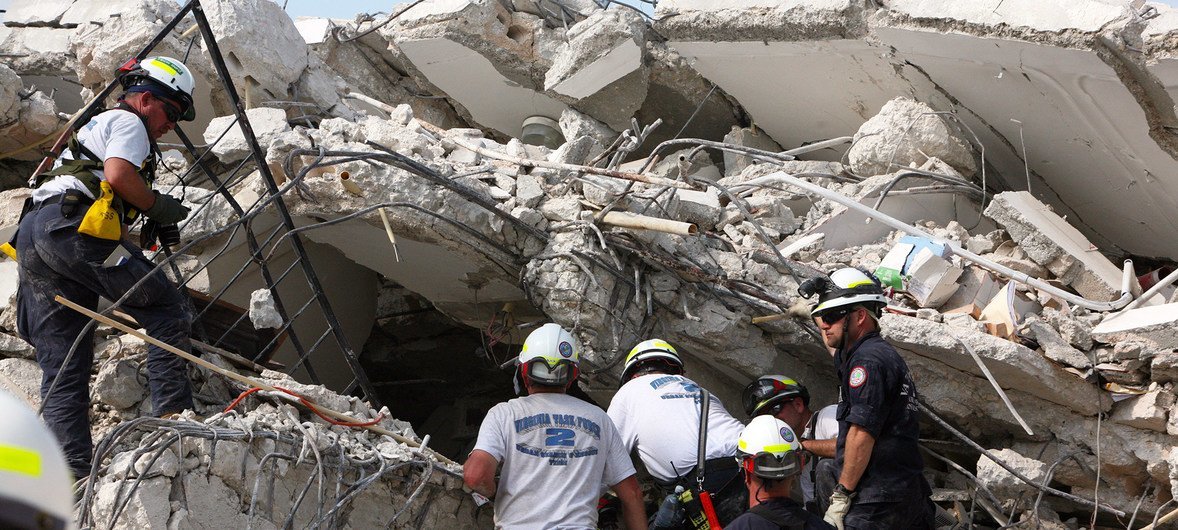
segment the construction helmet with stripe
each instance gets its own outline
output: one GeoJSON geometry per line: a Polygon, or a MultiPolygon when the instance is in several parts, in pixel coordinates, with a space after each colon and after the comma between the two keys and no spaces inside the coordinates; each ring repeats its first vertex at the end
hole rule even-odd
{"type": "MultiPolygon", "coordinates": [[[[189,70],[181,61],[166,56],[152,56],[139,62],[129,61],[120,68],[120,83],[125,90],[134,91],[149,87],[162,90],[164,96],[180,105],[180,121],[192,121],[195,117],[195,110],[193,100],[193,93],[195,86],[195,79],[189,70]]],[[[156,90],[149,90],[155,94],[156,90]]]]}
{"type": "Polygon", "coordinates": [[[34,411],[25,403],[4,391],[0,391],[0,528],[58,529],[77,528],[73,514],[73,480],[65,459],[56,440],[34,411]]]}
{"type": "Polygon", "coordinates": [[[671,344],[661,339],[651,339],[642,342],[631,349],[626,359],[620,381],[620,385],[624,385],[628,380],[642,368],[656,362],[666,364],[672,373],[683,373],[683,363],[676,350],[671,344]]]}
{"type": "Polygon", "coordinates": [[[754,418],[740,433],[736,458],[746,473],[750,473],[762,479],[779,480],[798,475],[802,470],[804,463],[801,444],[793,430],[784,422],[772,416],[762,415],[754,418]]]}
{"type": "Polygon", "coordinates": [[[531,333],[525,340],[517,361],[522,376],[534,384],[546,386],[567,386],[575,380],[578,374],[579,355],[581,349],[579,341],[568,331],[554,323],[547,323],[531,333]]]}
{"type": "Polygon", "coordinates": [[[806,280],[799,287],[799,294],[805,298],[809,298],[816,294],[819,296],[818,303],[812,307],[811,316],[816,317],[828,311],[840,308],[849,308],[860,304],[876,311],[887,305],[887,299],[884,295],[882,284],[873,274],[859,268],[847,267],[836,271],[828,277],[817,277],[806,280]]]}
{"type": "Polygon", "coordinates": [[[746,412],[751,418],[766,413],[775,413],[773,407],[795,397],[800,397],[804,404],[808,406],[810,397],[807,388],[796,381],[782,375],[765,375],[749,384],[742,393],[742,401],[746,412]]]}

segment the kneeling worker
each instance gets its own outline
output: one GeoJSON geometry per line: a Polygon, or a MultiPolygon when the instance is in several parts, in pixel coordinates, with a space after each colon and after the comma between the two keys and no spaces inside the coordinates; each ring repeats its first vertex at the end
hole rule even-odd
{"type": "Polygon", "coordinates": [[[737,459],[744,474],[744,482],[748,491],[750,508],[747,512],[734,520],[725,528],[729,530],[774,530],[778,529],[805,530],[834,530],[832,526],[790,498],[796,477],[801,475],[805,463],[802,448],[792,429],[783,421],[768,415],[756,416],[741,433],[738,442],[738,454],[737,459]]]}
{"type": "Polygon", "coordinates": [[[497,528],[545,529],[550,528],[595,529],[597,521],[597,506],[602,484],[610,485],[621,501],[626,528],[642,530],[647,528],[642,496],[630,458],[613,423],[603,410],[565,393],[577,380],[580,346],[575,337],[555,323],[549,323],[532,332],[525,341],[517,365],[529,395],[498,404],[489,411],[481,425],[476,443],[463,468],[465,486],[495,501],[495,524],[497,528]],[[496,469],[502,463],[500,480],[495,480],[496,469]]]}

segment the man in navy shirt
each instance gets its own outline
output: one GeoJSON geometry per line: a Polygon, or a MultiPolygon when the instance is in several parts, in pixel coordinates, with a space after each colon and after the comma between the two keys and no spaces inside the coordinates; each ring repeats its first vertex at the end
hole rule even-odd
{"type": "Polygon", "coordinates": [[[834,466],[829,467],[837,476],[825,516],[826,520],[840,529],[934,528],[935,508],[929,499],[931,489],[922,474],[923,461],[918,449],[919,428],[915,386],[905,362],[895,349],[880,337],[878,319],[887,302],[880,281],[868,272],[853,268],[844,268],[831,275],[807,280],[799,289],[803,296],[821,295],[812,312],[827,347],[833,351],[839,378],[841,399],[836,416],[840,424],[834,466]]]}
{"type": "Polygon", "coordinates": [[[832,526],[815,515],[810,513],[800,504],[789,497],[798,476],[802,474],[805,465],[801,443],[789,425],[770,415],[761,415],[754,418],[742,431],[739,438],[737,459],[744,474],[744,482],[749,494],[749,510],[735,519],[727,526],[725,530],[832,530],[832,526]]]}

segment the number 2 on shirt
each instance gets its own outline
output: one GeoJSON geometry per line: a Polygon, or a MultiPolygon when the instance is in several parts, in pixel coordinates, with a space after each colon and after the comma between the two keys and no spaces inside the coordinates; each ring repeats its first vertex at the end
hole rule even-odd
{"type": "Polygon", "coordinates": [[[545,445],[550,447],[555,446],[574,446],[575,431],[571,429],[561,428],[548,428],[545,430],[546,440],[545,445]]]}

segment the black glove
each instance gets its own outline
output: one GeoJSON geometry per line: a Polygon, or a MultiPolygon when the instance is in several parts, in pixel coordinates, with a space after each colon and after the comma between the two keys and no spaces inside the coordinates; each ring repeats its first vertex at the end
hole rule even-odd
{"type": "Polygon", "coordinates": [[[186,218],[190,210],[186,207],[177,199],[169,195],[163,194],[157,191],[153,191],[155,198],[155,202],[150,208],[143,212],[145,216],[156,221],[161,225],[173,225],[182,221],[186,218]]]}
{"type": "Polygon", "coordinates": [[[164,225],[159,226],[157,233],[160,245],[169,248],[179,245],[181,241],[180,232],[178,226],[174,224],[164,225]]]}

